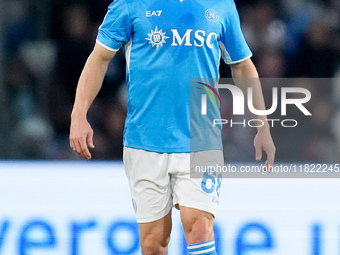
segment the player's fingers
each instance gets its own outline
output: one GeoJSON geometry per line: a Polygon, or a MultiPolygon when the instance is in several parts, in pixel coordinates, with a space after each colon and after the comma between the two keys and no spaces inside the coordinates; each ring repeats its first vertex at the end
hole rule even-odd
{"type": "Polygon", "coordinates": [[[274,164],[275,158],[276,149],[274,145],[273,145],[266,151],[267,155],[267,159],[270,164],[274,164]]]}
{"type": "Polygon", "coordinates": [[[95,148],[93,141],[93,131],[92,130],[88,133],[87,138],[87,143],[90,148],[95,148]]]}
{"type": "Polygon", "coordinates": [[[75,151],[74,145],[72,140],[70,138],[70,146],[73,151],[75,151]]]}
{"type": "Polygon", "coordinates": [[[79,141],[73,141],[73,150],[79,154],[81,153],[81,148],[78,142],[79,141]]]}
{"type": "Polygon", "coordinates": [[[262,158],[262,148],[258,146],[255,146],[255,157],[256,161],[260,161],[262,158]]]}
{"type": "Polygon", "coordinates": [[[271,165],[271,167],[274,163],[274,156],[275,158],[274,153],[269,153],[267,156],[267,163],[271,165]]]}
{"type": "Polygon", "coordinates": [[[91,157],[91,155],[89,151],[86,143],[86,139],[85,138],[80,141],[79,142],[81,152],[80,153],[81,156],[87,159],[90,159],[91,157]]]}
{"type": "Polygon", "coordinates": [[[81,150],[77,148],[76,142],[72,141],[71,142],[71,147],[73,151],[79,154],[79,153],[77,152],[81,150]]]}
{"type": "Polygon", "coordinates": [[[272,165],[269,164],[268,161],[269,160],[265,161],[265,164],[262,170],[264,171],[262,172],[266,172],[270,173],[272,169],[272,165]]]}
{"type": "Polygon", "coordinates": [[[269,172],[271,172],[273,168],[274,162],[274,160],[269,160],[268,158],[267,163],[267,168],[269,172]]]}
{"type": "Polygon", "coordinates": [[[267,155],[266,168],[267,166],[268,172],[271,172],[274,162],[275,158],[275,147],[271,148],[269,148],[271,149],[266,151],[267,155]]]}

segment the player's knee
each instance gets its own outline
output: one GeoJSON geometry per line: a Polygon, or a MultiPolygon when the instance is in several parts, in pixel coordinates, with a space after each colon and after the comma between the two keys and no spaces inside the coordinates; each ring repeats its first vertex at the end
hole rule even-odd
{"type": "Polygon", "coordinates": [[[213,218],[204,216],[199,216],[201,217],[194,217],[190,219],[184,224],[182,225],[185,225],[185,232],[187,239],[190,243],[198,243],[208,241],[213,239],[214,238],[213,227],[213,218]]]}
{"type": "Polygon", "coordinates": [[[148,237],[143,238],[143,240],[141,240],[141,245],[142,251],[144,255],[164,255],[167,253],[167,249],[169,241],[170,241],[170,237],[160,239],[159,237],[151,235],[146,236],[148,237]]]}

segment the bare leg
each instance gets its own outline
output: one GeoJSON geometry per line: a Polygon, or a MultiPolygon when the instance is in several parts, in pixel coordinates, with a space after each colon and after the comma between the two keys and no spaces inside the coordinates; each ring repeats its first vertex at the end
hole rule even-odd
{"type": "Polygon", "coordinates": [[[144,255],[167,255],[168,244],[170,240],[170,235],[172,226],[171,217],[171,211],[167,215],[160,219],[152,222],[146,223],[139,223],[140,235],[140,240],[142,251],[144,255]]]}
{"type": "Polygon", "coordinates": [[[213,225],[214,217],[213,215],[207,212],[192,208],[180,206],[181,218],[187,242],[188,245],[206,242],[214,239],[213,225]]]}

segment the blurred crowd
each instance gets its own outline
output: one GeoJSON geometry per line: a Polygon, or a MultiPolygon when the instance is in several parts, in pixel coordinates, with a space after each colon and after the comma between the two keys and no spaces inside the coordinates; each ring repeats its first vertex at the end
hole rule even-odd
{"type": "MultiPolygon", "coordinates": [[[[0,28],[2,42],[0,52],[3,65],[3,80],[0,86],[0,140],[0,159],[80,159],[70,148],[68,141],[70,118],[77,82],[84,64],[94,45],[98,27],[102,21],[111,0],[96,1],[92,0],[73,1],[69,0],[3,0],[0,28]]],[[[340,79],[340,0],[235,0],[239,11],[245,36],[253,52],[253,60],[262,78],[292,77],[333,78],[325,85],[311,86],[307,84],[298,84],[311,90],[313,97],[313,117],[298,129],[288,132],[281,128],[273,129],[273,136],[278,150],[277,161],[309,161],[330,162],[337,161],[340,155],[340,81],[335,78],[340,79]]],[[[96,148],[93,152],[93,159],[122,159],[122,139],[126,109],[126,101],[125,64],[124,53],[120,50],[110,64],[102,89],[89,111],[88,118],[95,132],[94,140],[96,148]]],[[[226,159],[234,161],[241,160],[253,161],[253,147],[243,143],[252,135],[254,131],[248,129],[235,133],[226,127],[224,132],[226,159]]],[[[222,62],[220,67],[221,77],[230,77],[230,68],[222,62]]],[[[266,98],[271,99],[271,86],[263,87],[266,98]]]]}

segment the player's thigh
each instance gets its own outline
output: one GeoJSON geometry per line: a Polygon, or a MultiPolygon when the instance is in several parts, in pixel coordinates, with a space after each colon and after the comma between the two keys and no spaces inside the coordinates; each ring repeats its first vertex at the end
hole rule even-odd
{"type": "Polygon", "coordinates": [[[140,237],[141,246],[146,248],[152,246],[158,246],[167,247],[168,243],[169,243],[172,226],[171,216],[171,212],[170,211],[167,215],[162,218],[152,222],[143,223],[139,223],[140,237]]]}

